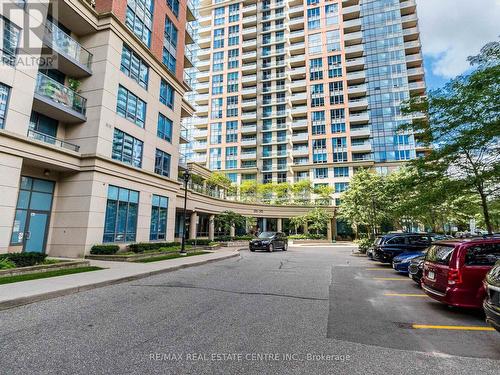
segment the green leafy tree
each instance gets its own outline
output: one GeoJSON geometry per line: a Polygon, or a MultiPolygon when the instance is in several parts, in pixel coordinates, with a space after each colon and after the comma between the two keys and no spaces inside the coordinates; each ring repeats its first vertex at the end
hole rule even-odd
{"type": "Polygon", "coordinates": [[[312,191],[312,184],[310,180],[306,179],[295,182],[291,187],[291,189],[293,194],[294,202],[300,204],[310,200],[310,194],[312,191]]]}
{"type": "Polygon", "coordinates": [[[239,187],[240,195],[240,199],[245,202],[256,202],[259,185],[255,180],[246,180],[241,183],[239,187]]]}
{"type": "Polygon", "coordinates": [[[274,184],[273,189],[275,197],[275,203],[278,204],[286,204],[290,202],[290,198],[291,186],[289,183],[285,182],[284,183],[280,183],[274,184]]]}
{"type": "Polygon", "coordinates": [[[386,185],[386,179],[372,170],[362,169],[356,172],[349,183],[349,187],[341,196],[342,204],[339,209],[339,217],[346,220],[349,224],[353,225],[356,231],[361,226],[365,226],[371,228],[371,234],[376,235],[379,231],[379,229],[383,222],[391,217],[391,210],[392,200],[388,193],[386,185]]]}
{"type": "Polygon", "coordinates": [[[274,189],[274,185],[271,183],[266,183],[264,184],[259,184],[257,190],[259,199],[261,202],[270,203],[272,202],[273,195],[274,189]]]}
{"type": "Polygon", "coordinates": [[[316,231],[316,234],[320,234],[320,232],[324,232],[329,224],[334,214],[323,208],[319,208],[317,207],[307,213],[306,218],[309,224],[308,225],[309,229],[316,231]]]}
{"type": "Polygon", "coordinates": [[[228,210],[227,210],[215,216],[215,224],[216,228],[222,229],[224,233],[228,234],[231,230],[231,228],[245,225],[246,221],[245,217],[238,213],[228,210]]]}
{"type": "Polygon", "coordinates": [[[480,54],[469,59],[475,70],[467,76],[460,76],[450,81],[443,88],[430,92],[426,98],[412,98],[404,109],[405,113],[415,115],[411,125],[405,126],[414,130],[423,144],[432,147],[424,159],[414,162],[424,174],[441,174],[446,176],[456,185],[456,189],[472,193],[478,196],[485,226],[489,233],[493,232],[496,218],[492,218],[491,207],[499,199],[500,189],[500,106],[498,101],[500,84],[500,42],[493,42],[483,47],[480,54]]]}
{"type": "Polygon", "coordinates": [[[290,225],[292,225],[293,226],[295,230],[295,234],[298,234],[298,228],[306,225],[308,221],[307,215],[302,215],[300,216],[291,217],[290,220],[290,225]]]}
{"type": "Polygon", "coordinates": [[[335,189],[329,185],[320,185],[314,189],[314,193],[318,195],[319,197],[319,203],[323,205],[329,205],[331,202],[332,196],[335,191],[335,189]]]}

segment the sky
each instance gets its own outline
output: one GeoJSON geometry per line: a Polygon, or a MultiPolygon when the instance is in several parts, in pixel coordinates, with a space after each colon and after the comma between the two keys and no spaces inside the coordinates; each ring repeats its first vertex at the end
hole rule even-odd
{"type": "Polygon", "coordinates": [[[434,89],[445,84],[449,79],[466,72],[469,68],[467,57],[478,53],[483,45],[491,41],[497,40],[500,34],[500,0],[417,0],[417,8],[426,75],[427,88],[434,89]]]}

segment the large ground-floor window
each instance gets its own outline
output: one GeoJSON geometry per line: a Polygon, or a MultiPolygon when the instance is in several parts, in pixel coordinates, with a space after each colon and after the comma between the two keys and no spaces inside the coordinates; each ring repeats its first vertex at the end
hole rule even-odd
{"type": "Polygon", "coordinates": [[[150,240],[164,240],[166,237],[167,222],[168,202],[168,197],[165,197],[157,195],[153,195],[152,200],[151,220],[150,231],[150,240]]]}
{"type": "Polygon", "coordinates": [[[131,190],[110,185],[108,189],[108,193],[103,242],[126,242],[135,241],[136,237],[138,211],[139,195],[138,191],[131,190]]]}

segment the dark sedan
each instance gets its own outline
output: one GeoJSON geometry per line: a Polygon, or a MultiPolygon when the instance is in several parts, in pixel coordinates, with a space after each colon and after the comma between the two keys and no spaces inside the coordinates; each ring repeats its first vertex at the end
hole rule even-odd
{"type": "Polygon", "coordinates": [[[261,250],[265,250],[271,252],[275,250],[280,249],[287,252],[288,245],[288,241],[287,237],[284,233],[278,232],[261,232],[257,238],[250,241],[249,246],[250,251],[261,250]]]}
{"type": "Polygon", "coordinates": [[[500,260],[488,273],[485,280],[484,284],[486,292],[486,297],[484,301],[483,306],[486,316],[486,321],[492,325],[496,330],[500,332],[500,260]]]}
{"type": "Polygon", "coordinates": [[[409,277],[413,279],[416,283],[420,285],[422,276],[423,274],[423,267],[425,259],[425,255],[422,255],[412,259],[408,268],[409,277]]]}

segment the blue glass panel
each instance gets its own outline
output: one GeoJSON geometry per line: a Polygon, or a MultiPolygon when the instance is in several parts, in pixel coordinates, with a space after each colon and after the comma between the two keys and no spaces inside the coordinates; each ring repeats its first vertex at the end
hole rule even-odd
{"type": "Polygon", "coordinates": [[[51,207],[52,199],[52,194],[43,193],[37,192],[32,192],[32,195],[30,203],[30,208],[34,210],[41,210],[50,211],[51,207]]]}
{"type": "Polygon", "coordinates": [[[54,186],[54,182],[45,180],[34,179],[33,182],[33,190],[42,192],[51,193],[53,192],[54,186]]]}
{"type": "Polygon", "coordinates": [[[110,185],[108,189],[108,198],[113,200],[117,200],[118,198],[118,188],[110,185]]]}
{"type": "Polygon", "coordinates": [[[130,191],[130,193],[129,202],[134,203],[138,203],[139,201],[139,193],[136,191],[130,191]]]}
{"type": "Polygon", "coordinates": [[[158,195],[153,195],[152,200],[152,205],[155,206],[159,206],[160,198],[158,195]]]}
{"type": "Polygon", "coordinates": [[[32,178],[23,176],[22,178],[21,176],[21,185],[20,187],[21,189],[30,190],[32,186],[32,182],[33,180],[32,178]]]}
{"type": "Polygon", "coordinates": [[[28,208],[30,196],[30,192],[28,191],[20,190],[19,193],[17,205],[17,208],[28,208]]]}
{"type": "Polygon", "coordinates": [[[16,213],[14,222],[13,227],[11,242],[13,244],[21,244],[23,240],[25,229],[27,211],[23,210],[17,210],[16,213]]]}
{"type": "Polygon", "coordinates": [[[127,202],[129,199],[129,190],[121,188],[120,187],[119,192],[118,199],[121,201],[127,202]]]}

